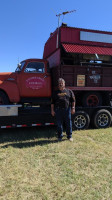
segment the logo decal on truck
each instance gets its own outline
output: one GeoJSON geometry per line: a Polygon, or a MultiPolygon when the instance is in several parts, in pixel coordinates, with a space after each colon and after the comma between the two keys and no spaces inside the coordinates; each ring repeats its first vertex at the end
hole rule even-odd
{"type": "Polygon", "coordinates": [[[30,77],[32,78],[28,78],[26,81],[26,87],[28,88],[35,89],[39,89],[44,87],[45,86],[45,82],[44,79],[43,79],[39,77],[30,77]]]}

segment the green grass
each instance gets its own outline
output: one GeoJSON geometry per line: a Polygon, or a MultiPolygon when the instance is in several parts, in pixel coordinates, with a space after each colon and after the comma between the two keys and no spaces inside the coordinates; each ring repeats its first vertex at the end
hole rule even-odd
{"type": "Polygon", "coordinates": [[[0,200],[112,200],[112,128],[96,130],[91,130],[77,131],[73,132],[74,142],[67,141],[65,135],[62,142],[57,142],[55,134],[55,128],[51,127],[44,128],[40,127],[41,128],[20,129],[1,130],[0,137],[0,200]]]}

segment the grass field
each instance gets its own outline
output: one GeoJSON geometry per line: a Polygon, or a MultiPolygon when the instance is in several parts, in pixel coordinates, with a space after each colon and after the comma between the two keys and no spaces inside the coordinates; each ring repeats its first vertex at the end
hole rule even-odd
{"type": "Polygon", "coordinates": [[[2,130],[0,134],[0,200],[112,200],[112,128],[96,130],[91,130],[77,131],[73,132],[74,142],[67,141],[65,135],[62,142],[57,142],[55,134],[55,128],[51,127],[44,128],[40,128],[30,128],[6,130],[2,130]]]}

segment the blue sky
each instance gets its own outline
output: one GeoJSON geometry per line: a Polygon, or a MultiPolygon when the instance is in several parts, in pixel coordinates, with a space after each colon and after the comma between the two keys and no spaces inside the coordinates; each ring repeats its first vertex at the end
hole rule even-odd
{"type": "Polygon", "coordinates": [[[64,15],[66,16],[60,18],[60,23],[64,22],[68,24],[68,26],[83,28],[93,29],[97,30],[112,31],[112,0],[96,0],[92,1],[88,0],[55,0],[57,1],[49,0],[0,0],[0,72],[16,71],[15,70],[18,62],[28,58],[42,58],[43,54],[44,45],[50,34],[52,32],[57,28],[58,23],[58,19],[55,15],[65,11],[76,10],[76,12],[70,14],[64,15]]]}

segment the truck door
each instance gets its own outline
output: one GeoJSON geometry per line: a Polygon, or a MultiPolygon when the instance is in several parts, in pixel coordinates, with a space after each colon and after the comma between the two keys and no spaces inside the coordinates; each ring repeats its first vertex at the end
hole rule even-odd
{"type": "Polygon", "coordinates": [[[20,91],[20,96],[23,97],[50,97],[51,93],[51,88],[50,75],[46,70],[45,63],[43,62],[35,61],[31,61],[30,63],[29,61],[23,70],[21,74],[20,72],[18,79],[20,91]]]}

